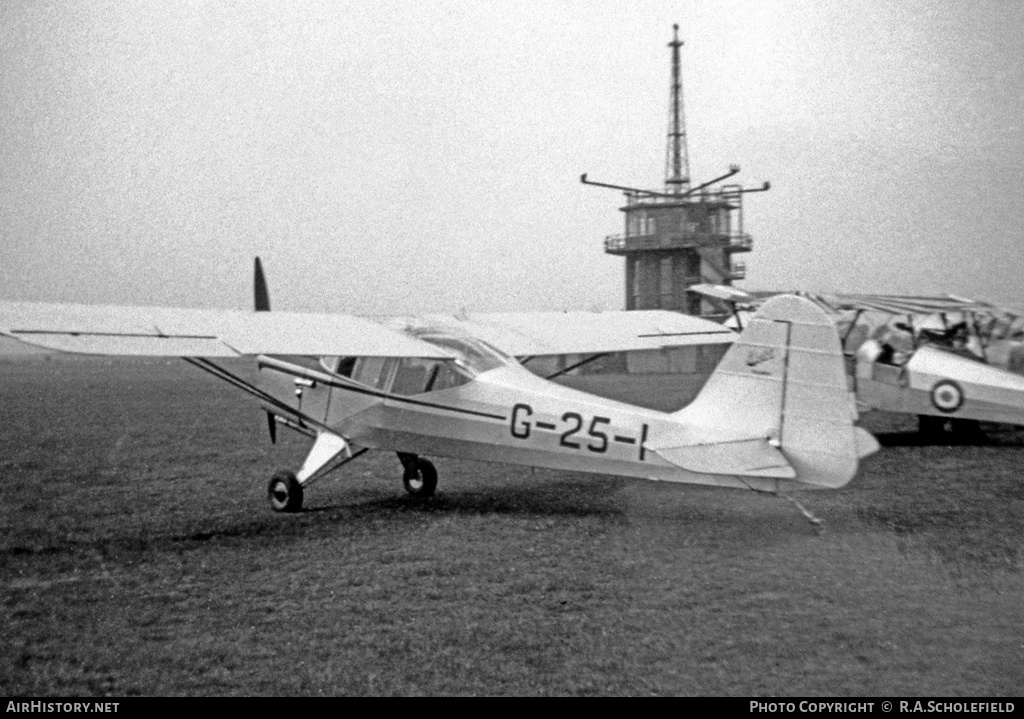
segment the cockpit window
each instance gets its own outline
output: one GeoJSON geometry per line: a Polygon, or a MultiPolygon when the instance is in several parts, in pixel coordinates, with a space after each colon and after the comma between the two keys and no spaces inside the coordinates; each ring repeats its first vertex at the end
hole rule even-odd
{"type": "Polygon", "coordinates": [[[382,390],[386,390],[391,371],[392,364],[387,358],[379,357],[360,357],[355,365],[351,378],[357,382],[382,390]]]}
{"type": "Polygon", "coordinates": [[[327,371],[383,391],[406,396],[444,390],[469,383],[478,374],[498,367],[514,364],[516,360],[484,342],[472,337],[446,334],[441,331],[431,330],[408,333],[456,356],[451,359],[364,357],[359,358],[330,356],[320,358],[320,365],[327,371]]]}
{"type": "Polygon", "coordinates": [[[397,368],[391,388],[392,393],[404,396],[439,391],[469,383],[472,379],[472,375],[464,369],[456,365],[454,361],[416,358],[403,358],[397,361],[397,368]]]}
{"type": "Polygon", "coordinates": [[[358,358],[352,357],[325,356],[320,358],[320,363],[323,368],[333,374],[337,374],[346,377],[351,377],[358,358]]]}
{"type": "Polygon", "coordinates": [[[417,334],[417,338],[453,353],[457,355],[456,363],[476,374],[514,363],[515,360],[483,341],[472,337],[429,333],[417,334]]]}

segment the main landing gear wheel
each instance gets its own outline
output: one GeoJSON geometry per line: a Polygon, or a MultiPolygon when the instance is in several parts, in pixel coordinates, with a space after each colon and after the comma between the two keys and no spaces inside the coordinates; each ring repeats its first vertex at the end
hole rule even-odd
{"type": "Polygon", "coordinates": [[[279,471],[273,475],[268,486],[268,499],[271,507],[274,511],[291,513],[300,511],[303,503],[303,488],[292,471],[279,471]]]}
{"type": "Polygon", "coordinates": [[[406,490],[411,496],[419,498],[427,498],[434,494],[437,484],[437,471],[433,464],[427,460],[415,457],[411,459],[403,459],[404,470],[403,483],[406,490]]]}

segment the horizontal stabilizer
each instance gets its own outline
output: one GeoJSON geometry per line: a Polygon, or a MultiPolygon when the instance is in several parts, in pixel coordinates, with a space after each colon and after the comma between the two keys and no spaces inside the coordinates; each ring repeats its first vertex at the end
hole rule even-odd
{"type": "Polygon", "coordinates": [[[655,452],[667,461],[688,471],[700,473],[787,479],[794,479],[797,473],[779,450],[766,439],[756,439],[675,447],[655,448],[655,452]]]}
{"type": "Polygon", "coordinates": [[[860,427],[854,427],[856,452],[859,459],[872,455],[880,449],[880,445],[875,437],[866,430],[860,427]]]}

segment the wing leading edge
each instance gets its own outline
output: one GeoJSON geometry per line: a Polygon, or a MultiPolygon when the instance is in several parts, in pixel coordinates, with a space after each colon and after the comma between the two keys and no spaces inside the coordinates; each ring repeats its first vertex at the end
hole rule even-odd
{"type": "Polygon", "coordinates": [[[474,313],[461,317],[447,317],[445,321],[455,324],[464,331],[516,357],[543,355],[604,353],[684,346],[732,343],[736,336],[730,329],[711,321],[664,310],[583,312],[479,313],[474,313]]]}
{"type": "Polygon", "coordinates": [[[362,318],[350,315],[279,312],[251,312],[175,308],[0,302],[0,333],[42,348],[73,353],[135,356],[204,357],[233,357],[264,354],[377,356],[435,358],[441,359],[455,356],[445,350],[362,318]]]}
{"type": "Polygon", "coordinates": [[[668,311],[480,313],[465,316],[431,315],[413,318],[365,318],[352,315],[193,309],[14,302],[0,302],[0,332],[31,345],[63,352],[112,355],[155,356],[230,357],[264,354],[369,356],[451,358],[454,354],[409,335],[408,329],[436,326],[469,334],[514,356],[631,351],[681,346],[732,343],[735,333],[713,322],[668,311]]]}

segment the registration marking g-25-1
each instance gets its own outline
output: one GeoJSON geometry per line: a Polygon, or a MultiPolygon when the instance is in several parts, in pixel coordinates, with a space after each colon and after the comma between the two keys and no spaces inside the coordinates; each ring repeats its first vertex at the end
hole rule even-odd
{"type": "Polygon", "coordinates": [[[560,433],[559,445],[571,449],[580,450],[584,449],[597,454],[602,454],[607,452],[612,442],[628,445],[639,445],[638,456],[640,461],[644,461],[646,452],[644,446],[649,428],[647,424],[643,423],[640,438],[619,434],[609,435],[606,430],[611,424],[611,418],[598,415],[589,416],[589,422],[581,413],[570,411],[561,414],[560,423],[555,423],[531,419],[534,412],[532,407],[525,403],[516,403],[512,409],[509,428],[512,437],[523,440],[529,439],[534,429],[560,433]]]}

